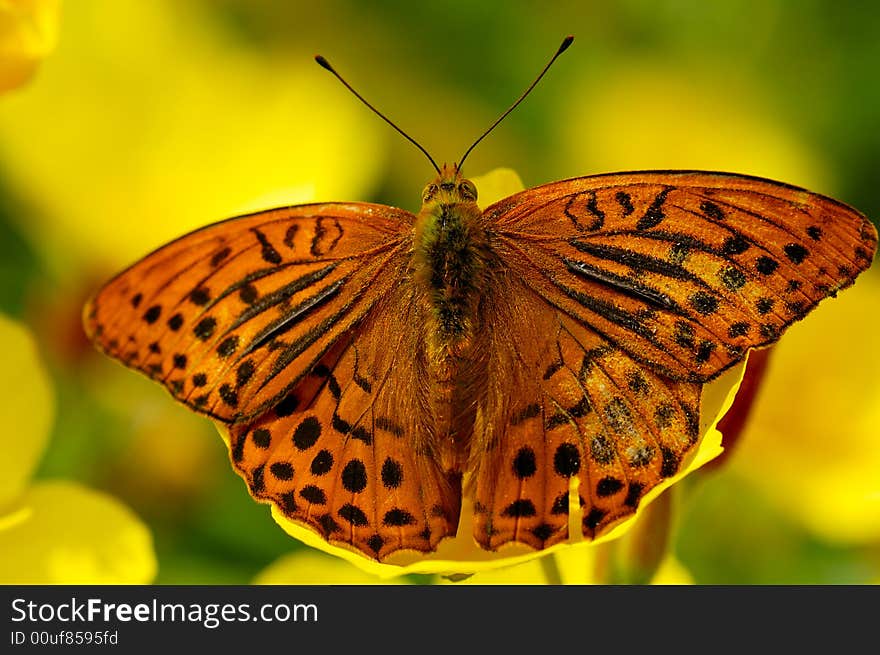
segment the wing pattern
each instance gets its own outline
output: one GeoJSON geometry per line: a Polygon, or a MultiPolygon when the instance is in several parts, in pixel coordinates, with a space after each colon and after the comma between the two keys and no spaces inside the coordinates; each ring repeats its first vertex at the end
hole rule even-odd
{"type": "Polygon", "coordinates": [[[747,348],[773,343],[786,327],[809,312],[821,299],[834,295],[868,267],[876,249],[877,231],[864,216],[839,202],[797,188],[756,178],[700,172],[651,172],[593,176],[554,183],[518,194],[486,209],[486,222],[494,228],[505,261],[532,290],[563,312],[595,330],[645,364],[672,379],[706,382],[740,359],[747,348]]]}
{"type": "Polygon", "coordinates": [[[275,503],[289,518],[316,531],[332,543],[353,546],[369,556],[380,559],[400,549],[431,551],[443,537],[456,534],[461,501],[460,476],[440,470],[439,459],[431,444],[432,418],[428,412],[427,361],[421,343],[399,325],[423,325],[422,304],[412,302],[410,289],[399,281],[359,326],[338,342],[280,404],[254,421],[231,426],[232,462],[248,483],[254,497],[275,503]]]}
{"type": "Polygon", "coordinates": [[[175,397],[193,409],[228,423],[256,417],[282,400],[342,335],[352,328],[400,275],[399,262],[414,215],[384,206],[358,203],[306,205],[270,211],[218,223],[190,234],[154,252],[109,282],[85,308],[85,329],[103,351],[164,384],[175,397]]]}
{"type": "Polygon", "coordinates": [[[579,531],[588,539],[635,511],[641,497],[660,481],[675,474],[699,437],[700,384],[668,379],[633,359],[621,348],[546,302],[525,287],[516,286],[495,301],[495,307],[508,329],[492,338],[490,371],[505,372],[497,396],[488,400],[486,425],[478,426],[471,452],[470,478],[475,500],[475,538],[483,548],[494,550],[513,540],[540,549],[569,539],[570,499],[583,511],[579,531]],[[574,480],[577,493],[569,493],[574,480]]]}
{"type": "Polygon", "coordinates": [[[493,205],[481,217],[493,260],[479,299],[474,358],[453,381],[456,417],[473,417],[473,434],[455,436],[469,451],[450,458],[440,425],[446,412],[430,394],[437,364],[428,352],[431,300],[414,280],[412,213],[364,203],[304,205],[248,215],[201,229],[157,250],[109,282],[85,308],[85,329],[103,351],[164,384],[179,401],[228,425],[231,461],[256,499],[274,503],[285,515],[329,540],[381,560],[400,550],[433,551],[442,538],[456,534],[463,492],[474,497],[474,539],[488,551],[516,541],[540,549],[570,538],[593,538],[635,511],[646,492],[678,471],[693,451],[700,433],[701,386],[743,358],[748,349],[770,344],[821,301],[848,286],[872,263],[878,233],[863,215],[837,201],[769,180],[717,173],[662,171],[590,176],[529,189],[493,205]],[[580,509],[580,525],[574,525],[573,509],[580,509]]]}
{"type": "Polygon", "coordinates": [[[505,277],[493,300],[494,325],[507,327],[490,335],[496,379],[505,381],[497,396],[518,399],[518,403],[488,399],[484,422],[476,427],[469,471],[475,496],[477,542],[491,550],[513,540],[541,548],[568,538],[569,481],[576,476],[583,537],[592,538],[635,510],[642,495],[675,472],[692,451],[699,433],[701,386],[738,361],[752,348],[773,343],[790,324],[806,315],[819,301],[852,284],[856,276],[868,267],[876,250],[877,232],[864,216],[839,202],[796,188],[757,178],[700,172],[647,172],[578,178],[531,189],[494,204],[483,214],[505,277]]]}

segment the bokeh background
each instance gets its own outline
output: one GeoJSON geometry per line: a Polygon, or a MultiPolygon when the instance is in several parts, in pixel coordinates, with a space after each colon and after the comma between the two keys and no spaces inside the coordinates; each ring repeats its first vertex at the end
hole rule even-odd
{"type": "MultiPolygon", "coordinates": [[[[230,468],[223,444],[211,423],[175,404],[161,388],[92,351],[80,328],[81,305],[103,280],[160,244],[197,226],[252,209],[312,200],[370,200],[417,210],[419,193],[433,171],[421,154],[370,113],[311,59],[323,53],[359,91],[423,143],[438,161],[453,161],[527,85],[567,33],[577,40],[529,99],[468,158],[467,173],[477,176],[502,165],[516,169],[527,186],[590,173],[651,168],[706,168],[767,176],[825,193],[857,207],[876,221],[880,213],[880,10],[869,3],[781,0],[561,2],[321,2],[125,0],[6,0],[0,6],[0,297],[4,435],[0,435],[0,582],[80,581],[190,583],[369,581],[366,575],[301,545],[283,533],[230,468]]],[[[709,583],[878,583],[880,575],[880,273],[870,270],[851,288],[791,329],[774,351],[746,428],[720,463],[690,476],[677,491],[662,581],[709,583]]],[[[549,568],[495,573],[485,581],[558,581],[549,568]]]]}

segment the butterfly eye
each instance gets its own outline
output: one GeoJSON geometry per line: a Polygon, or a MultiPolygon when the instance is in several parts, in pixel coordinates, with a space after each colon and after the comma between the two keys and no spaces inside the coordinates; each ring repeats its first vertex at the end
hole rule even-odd
{"type": "Polygon", "coordinates": [[[427,202],[432,199],[438,190],[437,185],[433,184],[429,184],[424,188],[422,196],[422,201],[427,202]]]}
{"type": "Polygon", "coordinates": [[[475,186],[471,181],[467,180],[463,180],[459,185],[459,191],[462,197],[469,200],[477,200],[477,190],[475,186]]]}

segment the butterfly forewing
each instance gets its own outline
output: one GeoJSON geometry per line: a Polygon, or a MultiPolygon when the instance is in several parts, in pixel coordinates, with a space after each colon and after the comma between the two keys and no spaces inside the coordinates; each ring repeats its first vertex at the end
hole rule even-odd
{"type": "Polygon", "coordinates": [[[328,348],[360,319],[403,271],[389,267],[405,245],[414,215],[388,207],[358,203],[328,203],[273,210],[218,223],[190,234],[154,252],[109,282],[86,307],[85,329],[106,353],[164,383],[174,396],[192,408],[231,423],[256,416],[283,399],[289,387],[306,374],[328,348]]]}
{"type": "Polygon", "coordinates": [[[696,172],[645,172],[584,177],[537,187],[507,199],[486,210],[487,221],[497,230],[500,253],[534,291],[564,312],[602,334],[640,361],[671,378],[706,381],[743,357],[747,348],[774,342],[788,325],[804,316],[818,301],[849,285],[870,264],[876,245],[876,230],[864,216],[839,202],[788,185],[744,176],[696,172]]]}

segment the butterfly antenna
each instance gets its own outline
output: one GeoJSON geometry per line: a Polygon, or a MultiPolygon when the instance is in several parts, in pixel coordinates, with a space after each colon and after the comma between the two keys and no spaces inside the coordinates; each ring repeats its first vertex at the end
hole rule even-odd
{"type": "Polygon", "coordinates": [[[423,146],[422,146],[393,122],[366,100],[356,91],[349,84],[329,63],[322,55],[316,55],[315,60],[318,64],[331,73],[354,95],[364,104],[405,138],[418,148],[428,159],[439,175],[440,170],[436,163],[423,146]]]}
{"type": "Polygon", "coordinates": [[[570,46],[575,38],[569,34],[564,40],[556,52],[540,73],[532,83],[520,97],[471,145],[459,161],[456,167],[460,170],[464,161],[473,149],[509,114],[525,99],[546,73],[558,57],[570,46]]]}

